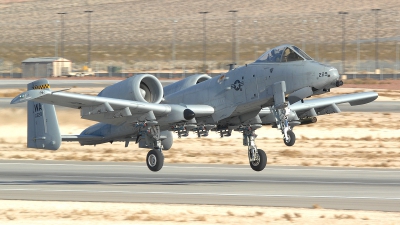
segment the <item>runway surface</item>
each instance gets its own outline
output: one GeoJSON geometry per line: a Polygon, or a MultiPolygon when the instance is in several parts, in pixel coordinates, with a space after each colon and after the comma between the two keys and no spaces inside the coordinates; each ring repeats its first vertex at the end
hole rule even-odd
{"type": "Polygon", "coordinates": [[[264,206],[304,207],[309,208],[316,204],[324,208],[393,211],[400,211],[400,170],[382,169],[358,169],[267,166],[263,172],[254,172],[248,166],[228,165],[210,165],[172,164],[165,165],[163,169],[156,173],[149,171],[144,163],[80,162],[52,161],[33,161],[1,160],[0,165],[0,199],[43,200],[120,202],[167,203],[206,204],[222,204],[264,206]]]}

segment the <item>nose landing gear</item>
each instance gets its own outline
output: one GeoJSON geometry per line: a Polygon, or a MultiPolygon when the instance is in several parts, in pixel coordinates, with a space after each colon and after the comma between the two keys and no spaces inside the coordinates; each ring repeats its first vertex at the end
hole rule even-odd
{"type": "Polygon", "coordinates": [[[295,142],[296,137],[295,136],[294,132],[292,130],[288,130],[287,133],[286,137],[284,137],[284,143],[288,146],[293,146],[295,142]]]}
{"type": "Polygon", "coordinates": [[[288,102],[287,103],[285,99],[286,85],[284,81],[282,81],[273,84],[274,99],[274,104],[275,105],[270,108],[274,115],[278,130],[279,129],[280,129],[283,136],[283,140],[286,145],[289,146],[293,146],[296,138],[289,124],[288,118],[290,114],[290,110],[288,102]]]}

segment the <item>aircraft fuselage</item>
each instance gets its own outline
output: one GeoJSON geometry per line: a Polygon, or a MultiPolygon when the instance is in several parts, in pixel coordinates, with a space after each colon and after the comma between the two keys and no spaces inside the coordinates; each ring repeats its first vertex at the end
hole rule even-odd
{"type": "Polygon", "coordinates": [[[327,66],[314,61],[295,61],[283,63],[254,63],[239,67],[226,73],[195,85],[165,97],[165,103],[174,104],[205,104],[210,105],[215,108],[215,112],[212,118],[214,123],[225,119],[231,117],[256,111],[260,111],[262,107],[272,106],[273,102],[273,94],[272,85],[277,82],[285,81],[286,85],[286,95],[305,87],[310,87],[314,90],[328,89],[332,87],[338,78],[337,70],[332,67],[327,66]]]}

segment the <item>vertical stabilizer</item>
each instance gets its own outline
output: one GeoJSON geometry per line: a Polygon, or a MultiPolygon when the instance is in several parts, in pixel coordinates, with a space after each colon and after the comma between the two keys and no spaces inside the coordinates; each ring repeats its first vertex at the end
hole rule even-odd
{"type": "MultiPolygon", "coordinates": [[[[48,104],[43,104],[38,102],[32,101],[28,101],[27,106],[28,127],[27,134],[27,147],[32,148],[52,150],[56,150],[60,147],[61,143],[61,137],[54,105],[48,104]]],[[[41,79],[28,84],[27,86],[28,90],[37,89],[45,89],[50,90],[50,86],[47,79],[41,79]]]]}

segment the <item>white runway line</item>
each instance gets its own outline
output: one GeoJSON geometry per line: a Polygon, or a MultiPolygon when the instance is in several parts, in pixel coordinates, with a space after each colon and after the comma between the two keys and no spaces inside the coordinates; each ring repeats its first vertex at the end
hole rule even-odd
{"type": "MultiPolygon", "coordinates": [[[[280,168],[268,167],[267,165],[266,170],[285,171],[316,171],[327,172],[325,171],[334,172],[365,172],[388,173],[400,173],[400,170],[388,170],[372,169],[368,168],[364,169],[340,169],[328,168],[324,169],[318,168],[288,168],[280,168]]],[[[146,166],[145,164],[141,165],[118,165],[106,164],[100,165],[70,164],[56,163],[52,164],[44,163],[0,163],[0,167],[4,165],[28,165],[35,166],[33,165],[42,166],[63,166],[86,167],[122,167],[141,168],[145,168],[146,166]]],[[[162,168],[193,169],[209,169],[214,170],[218,169],[231,170],[249,170],[249,168],[245,166],[242,167],[244,168],[238,167],[220,166],[216,167],[208,166],[167,166],[167,165],[162,168]]]]}
{"type": "MultiPolygon", "coordinates": [[[[126,177],[102,176],[90,176],[90,180],[76,180],[79,181],[98,181],[92,179],[128,179],[124,182],[132,182],[140,180],[149,180],[182,181],[189,181],[212,182],[241,182],[264,183],[300,183],[323,184],[346,184],[369,185],[400,185],[400,182],[388,183],[379,183],[357,182],[347,182],[325,181],[318,181],[308,180],[304,181],[288,180],[274,180],[264,179],[260,180],[240,179],[200,179],[202,178],[197,179],[172,177],[161,177],[157,178],[141,177],[136,177],[132,176],[126,177]]],[[[37,177],[50,178],[87,178],[87,176],[74,176],[64,175],[58,176],[48,175],[39,176],[37,177]]],[[[5,182],[15,182],[16,185],[19,182],[25,182],[20,180],[15,181],[2,181],[5,182]]]]}
{"type": "Polygon", "coordinates": [[[106,193],[135,194],[139,195],[144,194],[171,195],[192,195],[203,196],[236,197],[262,197],[285,198],[314,198],[337,199],[354,199],[377,200],[400,200],[400,197],[377,197],[371,196],[373,197],[359,196],[337,196],[331,195],[333,196],[323,195],[319,196],[307,195],[281,195],[259,194],[250,194],[228,193],[223,193],[201,192],[192,192],[194,193],[188,192],[146,192],[124,191],[111,191],[81,190],[73,190],[59,189],[61,190],[53,189],[54,190],[46,189],[33,189],[27,188],[29,189],[0,189],[0,191],[24,191],[47,192],[71,192],[94,193],[106,193]]]}

